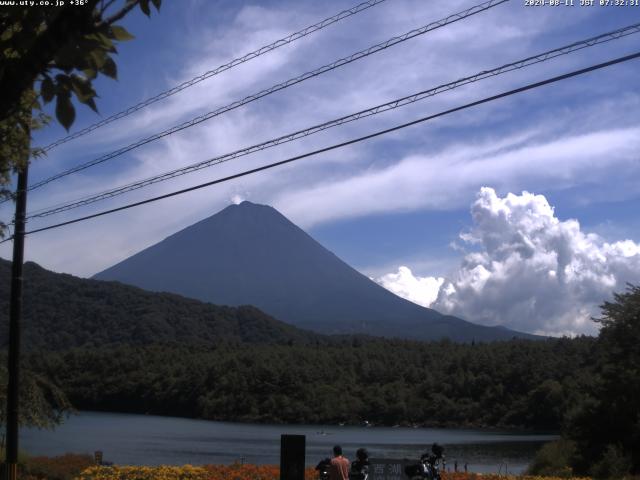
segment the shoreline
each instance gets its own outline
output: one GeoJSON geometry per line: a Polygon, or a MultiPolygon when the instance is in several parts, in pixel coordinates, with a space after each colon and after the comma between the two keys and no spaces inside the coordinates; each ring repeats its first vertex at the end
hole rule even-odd
{"type": "Polygon", "coordinates": [[[435,424],[424,423],[420,424],[408,422],[392,425],[388,424],[356,423],[345,422],[341,423],[291,423],[268,421],[233,419],[211,419],[191,416],[165,415],[157,413],[107,410],[83,410],[79,409],[64,418],[94,413],[101,414],[126,415],[136,416],[155,417],[165,419],[177,419],[221,423],[225,424],[254,425],[269,427],[289,426],[302,427],[324,427],[339,428],[343,427],[354,428],[394,428],[440,430],[473,431],[482,433],[519,434],[547,436],[559,436],[560,431],[538,430],[524,427],[512,426],[491,426],[479,424],[435,424]]]}

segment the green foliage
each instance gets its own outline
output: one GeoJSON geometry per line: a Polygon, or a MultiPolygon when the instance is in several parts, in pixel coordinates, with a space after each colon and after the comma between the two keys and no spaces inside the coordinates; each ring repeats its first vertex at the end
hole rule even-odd
{"type": "MultiPolygon", "coordinates": [[[[0,199],[11,198],[11,192],[7,187],[10,182],[10,177],[14,169],[22,169],[28,157],[39,157],[42,153],[40,149],[30,149],[29,139],[31,131],[41,128],[49,123],[49,117],[42,112],[32,116],[31,111],[39,107],[35,92],[27,90],[21,100],[19,113],[9,120],[0,120],[0,165],[0,199]]],[[[4,237],[5,224],[0,221],[0,238],[4,237]]]]}
{"type": "MultiPolygon", "coordinates": [[[[55,100],[55,115],[58,122],[68,130],[74,122],[76,114],[73,98],[97,112],[96,97],[93,81],[100,74],[117,79],[117,68],[113,58],[118,43],[133,38],[123,27],[114,24],[138,5],[146,15],[150,15],[149,0],[130,0],[103,2],[99,0],[86,0],[85,5],[74,8],[0,8],[0,138],[0,198],[11,196],[8,188],[11,173],[22,168],[30,158],[43,152],[30,149],[31,131],[45,125],[50,118],[43,113],[43,106],[55,100]],[[107,12],[115,6],[115,11],[107,12]]],[[[6,225],[0,221],[0,237],[4,235],[6,225]]],[[[154,0],[153,4],[158,11],[162,0],[154,0]]]]}
{"type": "Polygon", "coordinates": [[[355,348],[351,338],[333,339],[320,337],[317,342],[274,345],[254,344],[178,345],[116,346],[105,348],[84,348],[30,355],[27,360],[31,368],[60,385],[79,409],[189,416],[217,420],[300,423],[360,423],[366,419],[376,424],[418,424],[432,426],[510,426],[536,428],[535,418],[522,413],[533,408],[531,394],[547,377],[563,385],[566,379],[588,371],[588,352],[594,340],[590,338],[537,341],[519,340],[487,344],[465,345],[448,342],[427,343],[363,338],[355,348]]]}
{"type": "Polygon", "coordinates": [[[594,381],[567,416],[565,435],[576,442],[576,454],[573,459],[574,469],[579,473],[588,473],[600,478],[618,477],[622,473],[640,473],[640,388],[640,287],[630,285],[625,293],[615,294],[613,302],[606,302],[602,307],[602,318],[594,320],[602,325],[596,348],[594,381]]]}
{"type": "MultiPolygon", "coordinates": [[[[20,405],[19,414],[19,423],[24,426],[42,428],[52,428],[63,421],[65,416],[73,410],[64,392],[48,379],[28,369],[21,369],[19,400],[20,405]]],[[[7,375],[6,364],[6,355],[2,354],[0,358],[0,426],[4,423],[6,416],[7,375]]]]}
{"type": "Polygon", "coordinates": [[[625,452],[622,447],[610,444],[607,445],[603,456],[590,467],[590,472],[593,477],[599,479],[620,479],[625,477],[631,470],[633,466],[630,452],[625,452]]]}
{"type": "MultiPolygon", "coordinates": [[[[540,341],[515,340],[507,342],[463,344],[448,342],[425,343],[358,337],[329,337],[304,331],[278,321],[252,307],[221,307],[165,293],[154,293],[113,282],[93,281],[47,271],[30,262],[25,265],[24,346],[29,354],[25,360],[32,370],[61,388],[77,408],[138,413],[185,415],[211,419],[268,422],[360,422],[366,419],[376,424],[417,424],[448,426],[513,426],[558,430],[562,419],[592,380],[595,339],[589,337],[540,341]]],[[[0,320],[7,310],[10,262],[0,262],[0,320]]],[[[7,332],[0,330],[0,342],[7,332]]]]}
{"type": "MultiPolygon", "coordinates": [[[[148,17],[150,13],[149,0],[126,0],[112,13],[106,11],[117,2],[101,2],[97,0],[87,0],[86,6],[78,8],[52,9],[41,8],[7,9],[0,11],[0,51],[3,67],[0,71],[0,86],[9,97],[20,98],[27,92],[39,87],[39,94],[45,104],[56,98],[56,118],[68,130],[74,121],[75,111],[71,97],[97,111],[95,100],[96,94],[92,82],[100,74],[117,79],[117,69],[112,55],[117,53],[117,43],[135,38],[123,27],[115,24],[137,5],[148,17]]],[[[0,101],[0,121],[11,117],[21,110],[16,102],[8,98],[0,101]]],[[[159,11],[161,0],[155,0],[152,5],[159,11]]]]}
{"type": "Polygon", "coordinates": [[[570,466],[571,460],[575,452],[575,445],[571,440],[562,439],[545,444],[536,454],[534,459],[527,470],[527,475],[544,476],[551,476],[565,478],[569,478],[574,475],[570,466]]]}

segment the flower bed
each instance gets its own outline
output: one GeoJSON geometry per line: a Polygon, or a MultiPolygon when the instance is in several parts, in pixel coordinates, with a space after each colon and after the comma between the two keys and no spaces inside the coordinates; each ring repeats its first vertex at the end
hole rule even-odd
{"type": "MultiPolygon", "coordinates": [[[[149,467],[123,466],[93,466],[83,471],[75,480],[279,480],[279,466],[271,465],[231,464],[233,465],[209,465],[201,467],[196,467],[188,465],[180,467],[169,466],[149,467]]],[[[317,472],[312,468],[306,468],[305,473],[305,480],[316,480],[317,472]]]]}
{"type": "MultiPolygon", "coordinates": [[[[232,465],[210,465],[203,467],[210,473],[209,480],[279,480],[280,468],[276,465],[266,465],[234,464],[232,465]]],[[[317,473],[313,467],[305,468],[305,480],[317,480],[317,473]]]]}
{"type": "MultiPolygon", "coordinates": [[[[201,467],[195,467],[188,465],[181,467],[162,466],[158,467],[133,467],[129,466],[111,467],[91,467],[82,472],[75,480],[279,480],[279,466],[273,465],[231,464],[233,465],[208,465],[201,467]]],[[[442,480],[568,480],[554,477],[521,476],[489,474],[463,473],[450,473],[442,473],[442,480]]],[[[317,473],[314,468],[310,467],[305,470],[305,480],[317,480],[317,473]]],[[[589,480],[591,479],[574,477],[570,480],[589,480]]]]}
{"type": "Polygon", "coordinates": [[[175,466],[161,466],[157,467],[137,466],[92,466],[83,471],[75,480],[208,480],[210,478],[210,473],[202,467],[196,467],[189,465],[179,467],[175,466]]]}

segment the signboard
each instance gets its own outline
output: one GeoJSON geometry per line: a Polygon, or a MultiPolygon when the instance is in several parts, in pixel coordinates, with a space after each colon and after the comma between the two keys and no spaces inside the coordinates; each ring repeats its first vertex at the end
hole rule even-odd
{"type": "Polygon", "coordinates": [[[405,467],[409,465],[414,465],[420,462],[415,459],[370,459],[368,480],[409,480],[405,473],[405,467]]]}

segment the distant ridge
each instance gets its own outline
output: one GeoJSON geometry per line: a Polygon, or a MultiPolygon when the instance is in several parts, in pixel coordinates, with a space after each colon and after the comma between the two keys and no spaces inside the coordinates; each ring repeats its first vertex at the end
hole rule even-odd
{"type": "MultiPolygon", "coordinates": [[[[108,347],[120,345],[142,346],[163,343],[211,346],[233,343],[254,344],[304,344],[323,340],[320,335],[304,331],[274,319],[252,306],[232,307],[221,307],[167,293],[155,293],[119,283],[90,280],[49,271],[32,262],[27,262],[24,267],[23,343],[27,349],[64,350],[77,347],[108,347]]],[[[8,312],[11,263],[0,258],[0,343],[7,345],[8,312]]]]}
{"type": "Polygon", "coordinates": [[[422,307],[396,296],[346,264],[272,207],[244,201],[238,205],[231,205],[218,213],[178,232],[94,276],[97,280],[113,280],[153,291],[165,291],[221,305],[253,305],[273,316],[292,325],[326,334],[342,334],[363,333],[372,335],[420,340],[489,341],[517,338],[541,338],[500,327],[489,327],[478,325],[422,307]]]}

